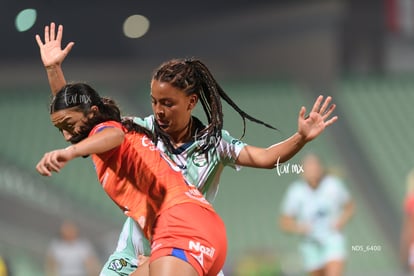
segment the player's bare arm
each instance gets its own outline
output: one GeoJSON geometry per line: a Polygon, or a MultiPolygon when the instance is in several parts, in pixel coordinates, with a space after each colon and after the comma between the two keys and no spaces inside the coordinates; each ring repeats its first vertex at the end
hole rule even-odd
{"type": "Polygon", "coordinates": [[[35,37],[40,50],[41,59],[46,70],[51,91],[54,96],[66,83],[66,81],[62,69],[62,64],[64,60],[71,50],[74,45],[74,42],[69,42],[63,50],[61,44],[62,39],[63,35],[63,26],[59,25],[56,33],[56,24],[52,21],[49,26],[45,26],[44,33],[44,43],[38,33],[35,37]]]}

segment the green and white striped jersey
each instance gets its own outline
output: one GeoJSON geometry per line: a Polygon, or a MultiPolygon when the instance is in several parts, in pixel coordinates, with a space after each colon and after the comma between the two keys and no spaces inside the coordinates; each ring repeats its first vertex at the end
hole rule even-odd
{"type": "MultiPolygon", "coordinates": [[[[173,153],[169,152],[163,142],[159,140],[156,147],[165,153],[178,165],[189,182],[198,187],[198,188],[204,195],[209,202],[213,202],[218,191],[219,183],[219,179],[222,171],[225,166],[229,166],[238,170],[241,168],[234,163],[245,144],[241,141],[230,136],[228,132],[222,129],[222,138],[218,146],[209,150],[206,154],[197,152],[197,149],[202,141],[196,141],[185,144],[178,148],[173,153]]],[[[152,131],[154,130],[154,116],[152,115],[144,118],[135,117],[133,118],[134,122],[152,131]]]]}

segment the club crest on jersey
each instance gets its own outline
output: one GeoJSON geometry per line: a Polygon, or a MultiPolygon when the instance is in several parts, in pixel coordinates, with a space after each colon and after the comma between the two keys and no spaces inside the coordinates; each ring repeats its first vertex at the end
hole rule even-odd
{"type": "Polygon", "coordinates": [[[195,154],[195,156],[193,160],[192,161],[194,165],[198,167],[202,167],[206,166],[207,162],[205,155],[206,154],[195,154]]]}
{"type": "MultiPolygon", "coordinates": [[[[122,269],[128,266],[128,262],[123,258],[119,259],[116,259],[110,262],[108,266],[108,269],[113,271],[117,273],[119,275],[124,276],[129,275],[129,272],[122,272],[122,269]]],[[[131,265],[131,267],[135,267],[136,268],[138,266],[131,265]]]]}

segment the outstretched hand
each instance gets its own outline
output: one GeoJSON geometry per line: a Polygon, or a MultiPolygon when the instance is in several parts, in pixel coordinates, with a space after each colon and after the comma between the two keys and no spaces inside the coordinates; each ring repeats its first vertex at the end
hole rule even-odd
{"type": "Polygon", "coordinates": [[[66,47],[62,51],[61,47],[61,43],[63,34],[63,26],[59,24],[57,32],[56,34],[55,27],[56,27],[54,22],[52,22],[49,27],[47,24],[44,31],[44,44],[38,34],[35,37],[40,50],[41,57],[44,67],[56,66],[60,66],[65,58],[71,50],[74,45],[74,42],[69,42],[66,47]]]}
{"type": "Polygon", "coordinates": [[[332,97],[329,96],[325,98],[321,95],[316,100],[311,111],[308,116],[305,116],[306,110],[305,106],[300,109],[298,121],[298,133],[302,135],[307,143],[308,142],[314,139],[323,132],[325,128],[331,125],[337,121],[338,117],[336,116],[331,117],[332,113],[336,107],[335,103],[331,105],[332,97]]]}
{"type": "Polygon", "coordinates": [[[65,166],[67,162],[74,158],[74,157],[71,153],[71,151],[64,149],[59,149],[44,154],[44,155],[41,160],[40,160],[36,166],[36,169],[41,175],[46,176],[51,176],[53,171],[54,172],[58,172],[65,166]]]}

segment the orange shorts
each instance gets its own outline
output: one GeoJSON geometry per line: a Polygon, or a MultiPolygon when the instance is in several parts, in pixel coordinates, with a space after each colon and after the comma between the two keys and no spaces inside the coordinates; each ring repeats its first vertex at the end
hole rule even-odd
{"type": "Polygon", "coordinates": [[[227,249],[227,242],[225,225],[220,217],[214,212],[201,206],[190,203],[184,203],[172,207],[164,211],[157,219],[153,231],[152,246],[150,261],[151,262],[162,256],[175,256],[191,264],[197,271],[199,275],[210,275],[215,276],[219,273],[223,266],[225,261],[227,249]]]}

